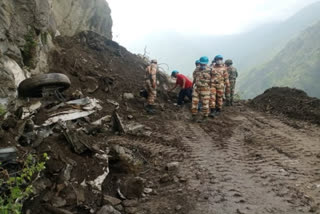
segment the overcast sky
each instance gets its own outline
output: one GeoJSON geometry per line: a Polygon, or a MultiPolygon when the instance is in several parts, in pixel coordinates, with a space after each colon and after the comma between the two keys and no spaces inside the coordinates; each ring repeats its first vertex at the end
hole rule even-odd
{"type": "Polygon", "coordinates": [[[242,32],[263,23],[284,20],[309,4],[320,0],[222,0],[199,0],[195,1],[191,0],[107,0],[112,10],[114,40],[118,41],[120,44],[129,48],[133,44],[136,39],[147,35],[153,32],[173,31],[185,34],[218,35],[234,34],[242,32]]]}

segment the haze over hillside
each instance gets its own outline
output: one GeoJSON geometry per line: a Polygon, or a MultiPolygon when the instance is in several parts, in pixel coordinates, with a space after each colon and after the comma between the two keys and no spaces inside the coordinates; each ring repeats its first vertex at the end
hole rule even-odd
{"type": "Polygon", "coordinates": [[[319,86],[320,73],[320,21],[318,23],[308,28],[296,38],[288,43],[285,48],[268,63],[252,70],[241,80],[240,90],[248,97],[252,97],[258,95],[268,88],[275,86],[288,86],[302,89],[312,96],[320,97],[320,84],[319,86]]]}
{"type": "MultiPolygon", "coordinates": [[[[267,63],[285,47],[288,42],[294,39],[307,28],[317,23],[320,19],[320,2],[318,1],[305,7],[285,20],[277,19],[271,19],[273,22],[266,20],[255,28],[247,32],[229,35],[223,35],[207,36],[199,34],[196,31],[192,34],[177,30],[169,29],[166,31],[159,29],[155,26],[150,26],[150,21],[146,20],[144,27],[154,29],[154,32],[150,34],[141,34],[145,36],[136,37],[136,32],[132,31],[132,43],[125,45],[128,49],[136,53],[143,53],[145,46],[149,57],[156,58],[162,63],[166,63],[169,67],[162,65],[162,67],[170,72],[171,70],[176,69],[190,76],[194,69],[194,62],[199,56],[206,55],[211,59],[217,54],[221,54],[228,58],[232,58],[239,71],[240,75],[238,82],[238,90],[243,98],[250,98],[256,94],[249,91],[261,90],[265,87],[250,88],[246,86],[251,82],[255,82],[258,76],[252,73],[258,70],[253,68],[258,68],[267,63]]],[[[214,28],[214,22],[208,21],[205,26],[209,28],[214,28]]],[[[268,11],[270,5],[264,4],[264,10],[268,11]]],[[[222,21],[227,21],[226,23],[230,21],[230,17],[225,17],[222,21]]],[[[277,6],[272,6],[273,9],[282,6],[283,2],[277,6]]],[[[137,29],[144,30],[138,23],[137,29]]],[[[287,12],[293,9],[289,7],[289,0],[287,12]]],[[[163,22],[167,21],[167,17],[163,17],[163,22]]],[[[222,31],[225,32],[227,28],[223,27],[222,31]]],[[[125,35],[126,39],[131,33],[125,35]]],[[[190,23],[196,30],[197,27],[190,23]]],[[[117,36],[115,33],[115,38],[117,41],[117,36]]],[[[153,20],[154,16],[149,18],[153,20]]],[[[183,13],[181,10],[178,14],[183,13]]],[[[288,85],[289,87],[295,85],[288,85]]],[[[187,21],[186,19],[182,24],[187,21]]],[[[111,0],[111,6],[113,5],[111,0]]]]}
{"type": "Polygon", "coordinates": [[[218,36],[205,36],[187,35],[174,32],[169,32],[155,33],[139,39],[129,48],[133,50],[142,50],[146,46],[149,54],[153,57],[159,58],[161,62],[167,63],[171,69],[178,69],[190,75],[194,68],[194,61],[202,55],[207,55],[211,58],[218,53],[228,57],[233,58],[240,72],[247,70],[268,60],[284,47],[286,43],[303,30],[309,26],[320,20],[320,1],[303,9],[287,20],[283,22],[265,24],[249,32],[236,35],[218,36]]]}

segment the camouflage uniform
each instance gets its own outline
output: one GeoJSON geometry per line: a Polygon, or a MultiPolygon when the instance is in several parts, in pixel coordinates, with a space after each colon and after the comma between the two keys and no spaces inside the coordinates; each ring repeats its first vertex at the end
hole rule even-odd
{"type": "Polygon", "coordinates": [[[228,98],[230,93],[230,89],[229,76],[226,68],[224,65],[220,66],[215,64],[212,68],[211,73],[211,91],[210,106],[211,110],[216,108],[221,109],[223,105],[223,98],[224,90],[227,98],[228,98]]]}
{"type": "Polygon", "coordinates": [[[145,86],[148,93],[147,104],[150,105],[154,105],[155,100],[156,96],[156,88],[153,88],[153,84],[157,85],[156,84],[156,79],[157,65],[155,64],[151,64],[146,68],[145,79],[145,86]]]}
{"type": "Polygon", "coordinates": [[[231,65],[232,66],[228,66],[227,69],[229,75],[230,89],[230,102],[232,105],[233,101],[233,98],[235,90],[236,80],[238,76],[238,73],[236,68],[231,65]]]}
{"type": "Polygon", "coordinates": [[[195,84],[196,78],[199,74],[197,73],[200,72],[200,66],[196,66],[196,68],[193,73],[193,86],[195,84]]]}
{"type": "Polygon", "coordinates": [[[211,77],[210,74],[211,70],[208,66],[205,70],[201,70],[197,67],[193,74],[194,81],[194,85],[192,97],[192,108],[191,110],[193,115],[196,115],[198,112],[198,106],[200,100],[202,103],[202,113],[205,118],[209,115],[209,111],[210,91],[210,81],[211,77]]]}

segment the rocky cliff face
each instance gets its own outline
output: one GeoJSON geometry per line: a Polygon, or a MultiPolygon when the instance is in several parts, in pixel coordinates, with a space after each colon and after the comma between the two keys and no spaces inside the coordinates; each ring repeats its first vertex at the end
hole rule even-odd
{"type": "Polygon", "coordinates": [[[2,0],[0,4],[0,103],[7,105],[8,101],[16,96],[16,88],[21,81],[31,75],[48,71],[47,60],[47,54],[53,47],[52,38],[59,35],[72,36],[81,31],[90,30],[100,34],[112,40],[112,20],[110,14],[110,8],[105,0],[24,0],[2,0]]]}
{"type": "Polygon", "coordinates": [[[96,32],[108,38],[108,39],[112,39],[112,35],[111,31],[112,25],[112,20],[110,15],[111,11],[108,5],[105,0],[55,0],[52,4],[52,9],[55,19],[55,23],[57,28],[62,35],[71,36],[79,32],[88,30],[96,32]]]}

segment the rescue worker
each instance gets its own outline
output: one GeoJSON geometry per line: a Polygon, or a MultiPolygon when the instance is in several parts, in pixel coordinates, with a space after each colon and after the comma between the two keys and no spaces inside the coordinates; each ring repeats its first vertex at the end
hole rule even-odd
{"type": "Polygon", "coordinates": [[[200,65],[201,67],[200,60],[196,60],[195,64],[196,66],[196,67],[193,73],[193,81],[192,85],[196,84],[195,83],[195,76],[198,71],[199,73],[200,65]]]}
{"type": "Polygon", "coordinates": [[[210,65],[210,67],[213,67],[215,63],[214,60],[215,59],[213,59],[210,65]]]}
{"type": "Polygon", "coordinates": [[[226,67],[228,72],[230,85],[230,99],[227,99],[227,106],[231,105],[232,107],[233,103],[234,94],[235,92],[236,80],[238,76],[237,68],[233,67],[233,61],[231,59],[227,59],[225,62],[226,67]]]}
{"type": "Polygon", "coordinates": [[[226,68],[223,62],[223,56],[221,55],[217,55],[214,59],[214,64],[211,70],[211,89],[210,108],[211,112],[210,113],[210,117],[214,117],[220,115],[223,104],[223,96],[225,91],[226,98],[229,99],[230,93],[230,89],[229,76],[226,68]]]}
{"type": "Polygon", "coordinates": [[[181,106],[183,104],[185,96],[186,98],[186,95],[191,102],[192,98],[192,85],[193,85],[191,81],[187,77],[182,74],[178,74],[180,73],[176,70],[173,70],[171,76],[174,78],[176,78],[176,83],[174,87],[169,90],[169,92],[173,91],[177,86],[180,86],[181,88],[178,98],[178,100],[177,104],[181,106]]]}
{"type": "MultiPolygon", "coordinates": [[[[193,81],[192,85],[194,85],[195,76],[194,75],[195,71],[199,69],[200,67],[200,60],[197,60],[195,61],[196,69],[193,74],[193,81]]],[[[200,112],[202,108],[202,104],[200,100],[198,106],[198,112],[200,112]]]]}
{"type": "Polygon", "coordinates": [[[200,60],[196,60],[195,62],[196,68],[199,68],[200,66],[200,60]]]}
{"type": "Polygon", "coordinates": [[[151,64],[146,68],[145,79],[145,83],[146,91],[148,92],[147,103],[146,107],[145,108],[148,114],[149,113],[155,113],[154,108],[153,108],[156,97],[156,75],[158,67],[157,66],[157,61],[158,60],[155,59],[151,60],[151,64]]]}
{"type": "Polygon", "coordinates": [[[208,57],[204,56],[200,58],[200,68],[196,69],[193,74],[194,80],[194,84],[192,98],[192,106],[191,110],[192,114],[192,120],[197,122],[198,108],[199,101],[203,102],[202,103],[202,121],[198,121],[199,122],[204,122],[207,120],[209,113],[210,90],[211,70],[208,66],[209,61],[208,57]]]}

